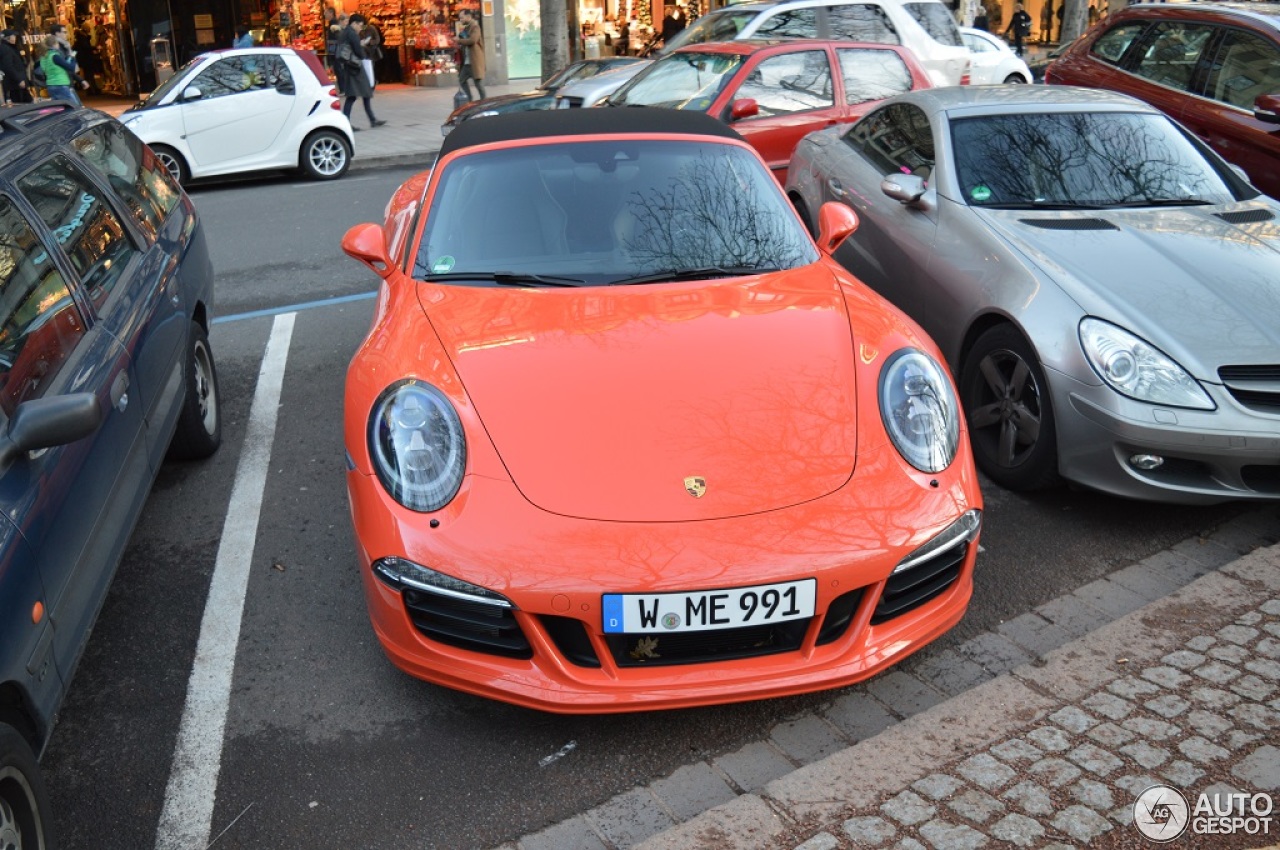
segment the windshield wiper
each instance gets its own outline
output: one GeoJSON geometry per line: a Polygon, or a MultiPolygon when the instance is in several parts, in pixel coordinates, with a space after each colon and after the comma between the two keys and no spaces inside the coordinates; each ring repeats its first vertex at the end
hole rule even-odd
{"type": "Polygon", "coordinates": [[[1114,208],[1168,207],[1214,205],[1212,201],[1194,198],[1153,198],[1140,201],[1117,203],[1110,206],[1114,208]]]}
{"type": "Polygon", "coordinates": [[[531,273],[517,273],[505,271],[497,272],[469,272],[435,273],[427,275],[423,279],[428,282],[458,280],[477,280],[490,281],[503,285],[530,286],[538,285],[553,286],[577,286],[586,283],[584,279],[568,277],[542,275],[531,273]]]}
{"type": "Polygon", "coordinates": [[[1111,205],[1102,205],[1095,203],[1064,201],[1030,201],[1028,202],[1014,202],[987,204],[980,204],[981,207],[989,209],[1027,210],[1095,210],[1104,209],[1111,205]]]}
{"type": "Polygon", "coordinates": [[[624,285],[668,281],[693,280],[718,277],[731,277],[771,273],[780,269],[769,267],[739,266],[724,267],[716,266],[681,269],[672,269],[611,281],[609,285],[624,285]]]}

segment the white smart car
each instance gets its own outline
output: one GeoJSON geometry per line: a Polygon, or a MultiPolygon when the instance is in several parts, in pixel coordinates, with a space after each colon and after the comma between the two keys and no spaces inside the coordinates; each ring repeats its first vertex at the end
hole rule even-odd
{"type": "Polygon", "coordinates": [[[180,184],[193,179],[260,170],[299,169],[315,179],[334,179],[347,172],[353,152],[353,131],[326,71],[313,51],[274,47],[214,51],[196,56],[142,102],[122,115],[120,120],[149,145],[180,184]]]}
{"type": "Polygon", "coordinates": [[[971,55],[970,81],[972,85],[1033,83],[1033,76],[1025,61],[1014,52],[1003,39],[987,31],[962,27],[961,36],[971,55]]]}

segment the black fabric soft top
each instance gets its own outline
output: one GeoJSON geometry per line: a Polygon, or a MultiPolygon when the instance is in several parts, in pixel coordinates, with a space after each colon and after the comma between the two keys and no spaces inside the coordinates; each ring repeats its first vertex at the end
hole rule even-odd
{"type": "Polygon", "coordinates": [[[726,124],[702,112],[648,107],[595,107],[585,108],[540,110],[473,118],[462,122],[445,138],[439,154],[441,158],[460,149],[483,144],[529,138],[569,135],[591,135],[645,133],[665,133],[722,137],[742,140],[741,136],[726,124]]]}

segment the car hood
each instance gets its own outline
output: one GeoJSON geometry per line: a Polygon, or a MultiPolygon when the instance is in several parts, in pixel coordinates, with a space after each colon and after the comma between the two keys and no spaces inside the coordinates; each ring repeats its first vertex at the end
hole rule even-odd
{"type": "Polygon", "coordinates": [[[689,283],[582,289],[465,289],[420,285],[420,300],[514,483],[532,503],[547,511],[581,518],[618,521],[681,521],[737,516],[777,509],[822,497],[845,485],[852,473],[856,448],[854,345],[844,302],[831,271],[812,266],[770,275],[689,283]]]}
{"type": "Polygon", "coordinates": [[[539,89],[526,92],[491,96],[480,101],[472,102],[461,107],[450,114],[447,121],[454,122],[472,117],[473,115],[493,109],[509,109],[512,105],[525,101],[544,99],[550,99],[554,97],[553,91],[539,89]]]}
{"type": "Polygon", "coordinates": [[[1159,347],[1200,379],[1217,383],[1220,365],[1275,364],[1280,360],[1280,208],[1264,201],[1234,205],[1077,213],[977,210],[978,214],[1051,277],[1086,313],[1117,323],[1159,347]]]}

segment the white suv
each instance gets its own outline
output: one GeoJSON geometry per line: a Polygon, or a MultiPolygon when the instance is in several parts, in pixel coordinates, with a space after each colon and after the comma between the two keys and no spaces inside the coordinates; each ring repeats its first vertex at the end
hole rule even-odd
{"type": "Polygon", "coordinates": [[[949,8],[938,0],[776,0],[772,2],[751,2],[728,6],[703,15],[662,48],[663,55],[683,45],[755,38],[806,38],[901,45],[911,50],[928,72],[931,80],[937,87],[969,83],[969,53],[949,8]]]}

